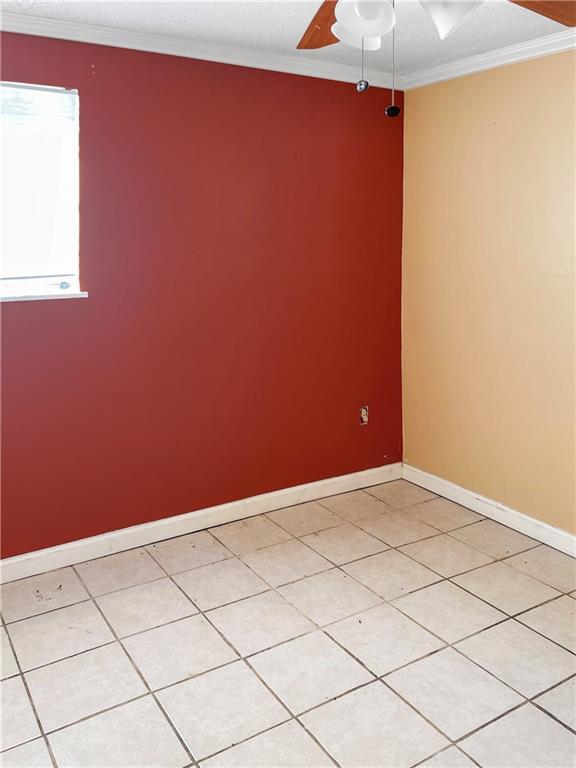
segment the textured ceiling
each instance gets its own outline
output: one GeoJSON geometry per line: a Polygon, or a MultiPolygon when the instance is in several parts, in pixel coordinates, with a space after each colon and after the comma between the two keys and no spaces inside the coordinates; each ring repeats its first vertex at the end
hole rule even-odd
{"type": "MultiPolygon", "coordinates": [[[[195,0],[141,2],[137,0],[66,2],[46,2],[42,0],[5,0],[0,4],[3,10],[16,13],[178,37],[191,41],[282,55],[328,63],[353,65],[359,62],[360,52],[341,44],[317,51],[296,51],[296,45],[320,2],[273,0],[254,2],[250,0],[227,0],[218,2],[195,0]]],[[[397,0],[396,53],[397,73],[404,74],[561,32],[565,27],[504,0],[488,0],[466,20],[464,24],[447,39],[440,42],[431,20],[420,4],[414,0],[397,0]]],[[[391,71],[391,34],[384,39],[381,51],[366,54],[366,66],[372,70],[387,72],[391,71]]]]}

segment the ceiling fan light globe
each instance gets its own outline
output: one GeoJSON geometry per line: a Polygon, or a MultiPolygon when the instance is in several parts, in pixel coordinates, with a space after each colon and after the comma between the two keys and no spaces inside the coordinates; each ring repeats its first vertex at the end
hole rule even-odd
{"type": "Polygon", "coordinates": [[[367,0],[355,2],[351,0],[339,0],[335,7],[335,17],[352,34],[361,38],[380,37],[389,33],[394,27],[396,20],[396,14],[390,0],[367,0]]]}
{"type": "Polygon", "coordinates": [[[379,50],[381,46],[381,37],[363,37],[352,33],[338,21],[331,28],[332,34],[345,44],[358,49],[362,49],[362,39],[364,42],[364,51],[372,51],[379,50]]]}
{"type": "Polygon", "coordinates": [[[430,16],[435,25],[441,40],[443,40],[457,29],[473,11],[483,4],[484,0],[421,0],[421,3],[430,16]]]}

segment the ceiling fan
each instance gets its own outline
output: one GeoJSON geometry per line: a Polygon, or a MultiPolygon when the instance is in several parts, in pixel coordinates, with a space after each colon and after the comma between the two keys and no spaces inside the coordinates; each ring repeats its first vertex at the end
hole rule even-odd
{"type": "MultiPolygon", "coordinates": [[[[393,3],[389,0],[356,2],[331,0],[325,0],[319,8],[298,44],[297,49],[317,49],[341,42],[366,51],[380,49],[381,37],[389,32],[394,28],[396,17],[393,3]]],[[[443,39],[457,28],[473,10],[482,4],[485,0],[419,0],[435,24],[440,38],[443,39]]],[[[509,0],[515,4],[567,26],[576,26],[576,0],[509,0]]]]}

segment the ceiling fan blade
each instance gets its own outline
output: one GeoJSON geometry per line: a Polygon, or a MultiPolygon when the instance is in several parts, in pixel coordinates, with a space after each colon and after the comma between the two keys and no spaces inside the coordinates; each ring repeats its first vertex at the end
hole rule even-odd
{"type": "Polygon", "coordinates": [[[576,0],[511,0],[513,3],[551,19],[566,26],[572,27],[576,26],[576,0]]]}
{"type": "Polygon", "coordinates": [[[297,46],[298,49],[317,49],[340,42],[332,33],[331,30],[332,25],[336,22],[335,11],[336,0],[325,0],[316,13],[297,46]]]}

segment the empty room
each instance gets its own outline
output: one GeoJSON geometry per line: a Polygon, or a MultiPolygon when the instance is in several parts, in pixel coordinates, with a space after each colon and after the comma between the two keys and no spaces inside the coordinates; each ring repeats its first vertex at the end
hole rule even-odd
{"type": "Polygon", "coordinates": [[[0,126],[1,602],[0,767],[15,768],[573,768],[576,761],[576,0],[82,0],[0,0],[0,126]]]}

